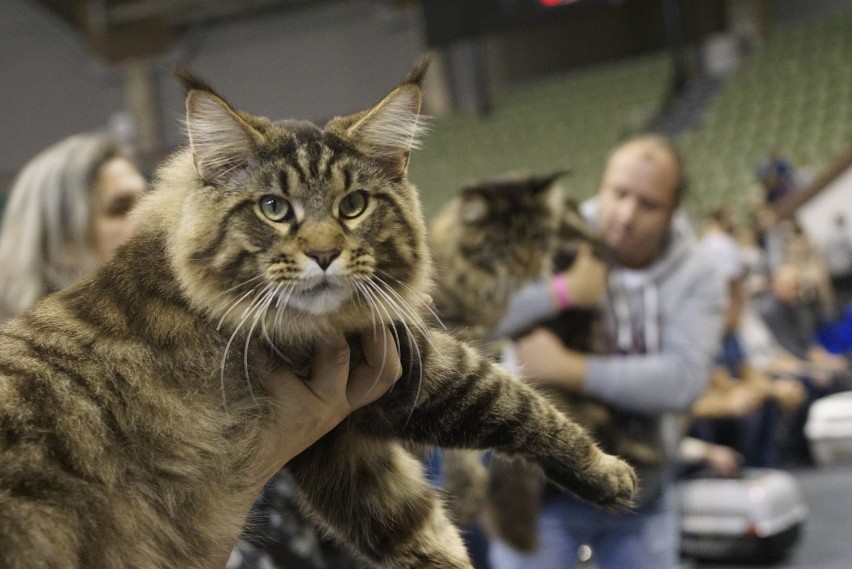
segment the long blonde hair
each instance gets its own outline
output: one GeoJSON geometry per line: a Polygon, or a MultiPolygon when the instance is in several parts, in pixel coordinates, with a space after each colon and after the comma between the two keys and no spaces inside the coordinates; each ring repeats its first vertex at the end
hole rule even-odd
{"type": "Polygon", "coordinates": [[[118,144],[104,133],[88,133],[71,136],[49,147],[30,160],[19,173],[10,191],[0,227],[0,322],[24,311],[44,295],[61,289],[70,284],[97,264],[90,242],[90,233],[93,183],[100,166],[109,159],[120,154],[118,144]]]}

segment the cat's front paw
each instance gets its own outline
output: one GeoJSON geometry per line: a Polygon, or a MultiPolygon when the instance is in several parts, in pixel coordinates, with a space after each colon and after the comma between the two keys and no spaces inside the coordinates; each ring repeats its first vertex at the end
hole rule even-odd
{"type": "Polygon", "coordinates": [[[634,470],[627,462],[615,456],[599,451],[587,468],[577,474],[578,480],[570,489],[582,498],[603,507],[614,510],[628,508],[632,506],[638,487],[638,479],[634,470]]]}

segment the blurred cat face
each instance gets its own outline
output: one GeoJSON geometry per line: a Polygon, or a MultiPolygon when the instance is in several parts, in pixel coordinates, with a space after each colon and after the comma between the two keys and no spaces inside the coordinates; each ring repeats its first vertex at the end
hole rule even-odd
{"type": "Polygon", "coordinates": [[[133,225],[128,215],[146,189],[146,181],[135,166],[127,158],[115,157],[108,160],[101,165],[95,177],[92,192],[91,245],[100,263],[110,258],[116,249],[127,241],[133,234],[133,225]]]}
{"type": "Polygon", "coordinates": [[[464,188],[457,200],[460,234],[461,252],[469,262],[488,272],[499,272],[508,276],[525,279],[537,277],[550,258],[563,205],[561,193],[555,182],[563,173],[558,172],[545,176],[518,176],[489,179],[464,188]]]}

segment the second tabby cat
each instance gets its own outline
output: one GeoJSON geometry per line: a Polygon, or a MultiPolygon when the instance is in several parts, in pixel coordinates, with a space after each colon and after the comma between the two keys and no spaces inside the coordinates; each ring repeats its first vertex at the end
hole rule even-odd
{"type": "MultiPolygon", "coordinates": [[[[598,257],[607,258],[603,244],[591,234],[574,201],[563,197],[558,182],[565,172],[556,172],[542,176],[504,176],[468,185],[440,211],[433,221],[430,235],[439,279],[434,297],[437,310],[452,331],[472,342],[500,344],[492,336],[513,294],[525,284],[571,266],[582,244],[590,244],[598,257]]],[[[486,522],[492,532],[518,550],[530,551],[536,548],[536,525],[545,482],[539,469],[497,455],[492,460],[487,477],[477,467],[476,455],[454,451],[446,453],[447,474],[446,483],[451,508],[461,523],[470,522],[484,507],[487,511],[486,522]],[[488,490],[481,488],[480,481],[485,479],[488,490]]],[[[663,455],[653,442],[634,435],[630,428],[631,418],[590,398],[556,387],[538,385],[539,389],[570,417],[585,426],[606,451],[620,456],[635,465],[659,464],[663,455]]],[[[536,325],[550,329],[569,348],[586,353],[596,351],[598,316],[595,310],[571,309],[536,325]]]]}

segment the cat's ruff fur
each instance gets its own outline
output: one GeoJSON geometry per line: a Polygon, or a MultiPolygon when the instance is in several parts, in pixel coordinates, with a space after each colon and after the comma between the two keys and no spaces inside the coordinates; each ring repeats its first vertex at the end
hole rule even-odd
{"type": "Polygon", "coordinates": [[[353,415],[287,465],[307,504],[324,525],[376,566],[390,569],[471,568],[458,533],[447,520],[437,495],[422,477],[420,465],[395,439],[433,445],[498,449],[536,461],[558,483],[605,507],[628,506],[637,484],[631,468],[599,450],[584,431],[527,388],[451,335],[427,329],[416,308],[429,284],[431,267],[417,194],[405,177],[409,151],[418,139],[421,67],[372,109],[332,120],[322,128],[298,120],[276,123],[235,110],[203,83],[185,78],[190,148],[178,152],[160,171],[153,191],[137,209],[138,233],[114,258],[81,282],[47,298],[0,331],[0,564],[5,569],[170,569],[203,568],[243,523],[240,505],[250,500],[259,476],[258,441],[271,404],[257,378],[284,356],[297,370],[309,361],[313,341],[332,331],[358,332],[378,322],[393,325],[406,371],[391,392],[353,415]],[[344,215],[343,202],[359,191],[364,201],[347,201],[358,214],[344,215]]]}

